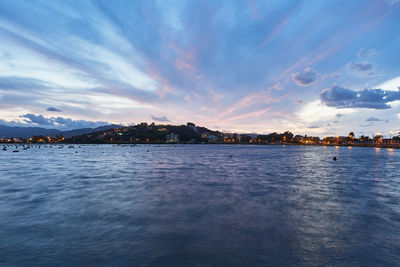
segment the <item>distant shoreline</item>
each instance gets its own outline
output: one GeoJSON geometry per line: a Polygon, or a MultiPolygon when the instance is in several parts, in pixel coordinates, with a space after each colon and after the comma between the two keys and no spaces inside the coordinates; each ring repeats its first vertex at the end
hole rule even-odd
{"type": "Polygon", "coordinates": [[[237,146],[235,145],[244,146],[293,146],[316,147],[353,147],[376,148],[400,149],[400,145],[380,144],[310,144],[288,143],[260,144],[234,143],[187,143],[189,144],[181,143],[125,143],[121,142],[105,143],[59,143],[13,143],[10,142],[6,143],[0,143],[0,146],[54,146],[63,146],[70,145],[74,146],[85,145],[103,145],[132,146],[132,147],[144,145],[156,145],[171,146],[198,145],[222,145],[237,146]]]}

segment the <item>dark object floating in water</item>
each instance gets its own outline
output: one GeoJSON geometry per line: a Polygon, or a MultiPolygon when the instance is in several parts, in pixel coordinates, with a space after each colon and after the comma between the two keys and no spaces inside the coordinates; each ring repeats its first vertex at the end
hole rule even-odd
{"type": "Polygon", "coordinates": [[[78,151],[74,152],[77,153],[78,153],[78,151]]]}
{"type": "Polygon", "coordinates": [[[336,161],[338,159],[335,157],[333,157],[333,160],[336,161]]]}
{"type": "Polygon", "coordinates": [[[19,152],[19,150],[13,150],[14,154],[16,152],[19,152]]]}
{"type": "Polygon", "coordinates": [[[229,155],[230,158],[232,158],[232,155],[229,155]]]}

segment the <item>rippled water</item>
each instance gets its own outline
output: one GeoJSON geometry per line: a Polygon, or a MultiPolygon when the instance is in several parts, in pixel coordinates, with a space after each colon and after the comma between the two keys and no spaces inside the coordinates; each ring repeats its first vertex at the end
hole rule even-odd
{"type": "Polygon", "coordinates": [[[98,266],[134,266],[138,265],[181,266],[342,265],[394,265],[400,263],[400,150],[339,147],[190,145],[180,146],[142,146],[138,147],[105,145],[68,148],[34,148],[15,153],[0,150],[0,264],[8,266],[69,266],[73,265],[98,266]],[[332,161],[333,156],[337,156],[339,161],[332,161]]]}

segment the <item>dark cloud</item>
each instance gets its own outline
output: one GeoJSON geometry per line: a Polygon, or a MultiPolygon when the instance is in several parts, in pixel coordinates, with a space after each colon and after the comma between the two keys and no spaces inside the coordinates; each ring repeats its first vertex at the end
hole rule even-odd
{"type": "Polygon", "coordinates": [[[109,125],[111,123],[104,121],[98,121],[78,120],[74,120],[70,118],[56,117],[47,117],[47,118],[42,115],[28,114],[24,114],[19,117],[24,118],[25,126],[36,126],[56,128],[58,129],[67,130],[85,128],[94,128],[105,125],[109,125]]]}
{"type": "Polygon", "coordinates": [[[321,102],[325,104],[330,107],[343,108],[360,108],[383,109],[390,109],[391,107],[388,103],[393,101],[400,100],[400,89],[397,91],[387,91],[380,89],[365,89],[361,91],[354,91],[350,89],[345,88],[335,85],[330,88],[323,91],[319,96],[321,102]]]}
{"type": "Polygon", "coordinates": [[[166,116],[158,117],[151,115],[152,120],[162,122],[170,122],[170,121],[166,116]]]}
{"type": "Polygon", "coordinates": [[[320,128],[320,126],[312,125],[307,128],[311,129],[315,129],[320,128]]]}
{"type": "Polygon", "coordinates": [[[366,121],[369,122],[378,122],[383,121],[385,120],[374,117],[369,117],[371,118],[367,118],[366,121]]]}
{"type": "Polygon", "coordinates": [[[48,110],[46,111],[55,112],[63,112],[61,110],[54,107],[50,107],[46,109],[48,110]]]}
{"type": "Polygon", "coordinates": [[[370,71],[374,68],[373,64],[366,62],[349,62],[347,65],[347,67],[351,70],[359,72],[368,72],[368,74],[372,73],[370,71]]]}
{"type": "Polygon", "coordinates": [[[54,125],[54,121],[49,118],[45,118],[45,117],[41,115],[27,114],[23,114],[25,115],[20,115],[21,118],[24,118],[24,120],[26,123],[39,124],[37,125],[48,126],[52,126],[54,125]]]}
{"type": "Polygon", "coordinates": [[[49,119],[51,119],[62,128],[74,129],[85,128],[95,128],[97,127],[111,124],[111,123],[104,121],[98,121],[78,120],[73,120],[69,118],[58,117],[54,118],[53,117],[49,119]]]}
{"type": "Polygon", "coordinates": [[[309,68],[306,68],[302,71],[296,73],[292,73],[292,78],[295,83],[300,86],[307,86],[312,84],[320,80],[321,76],[316,71],[311,68],[307,67],[309,68]]]}

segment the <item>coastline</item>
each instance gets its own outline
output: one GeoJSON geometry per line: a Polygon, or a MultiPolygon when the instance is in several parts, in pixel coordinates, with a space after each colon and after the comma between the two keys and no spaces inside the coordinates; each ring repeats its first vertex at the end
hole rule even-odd
{"type": "Polygon", "coordinates": [[[290,146],[319,147],[353,147],[376,148],[400,149],[400,145],[396,144],[311,144],[289,143],[280,143],[260,144],[238,143],[160,143],[162,142],[156,143],[139,143],[117,142],[105,142],[101,143],[87,142],[79,142],[72,143],[68,142],[46,143],[15,143],[9,142],[7,143],[0,143],[0,146],[6,147],[10,147],[15,146],[15,147],[36,146],[61,146],[70,145],[74,146],[85,145],[104,145],[131,146],[131,147],[147,145],[150,146],[154,145],[173,146],[196,145],[203,145],[242,146],[290,146]]]}

